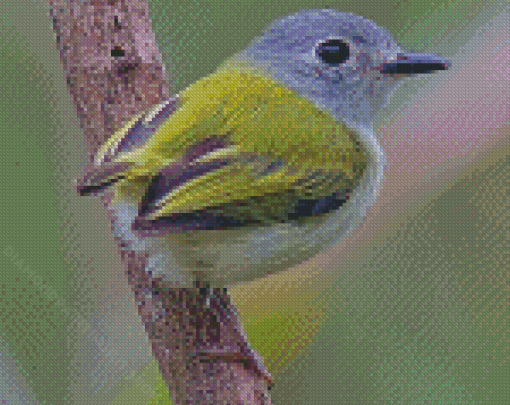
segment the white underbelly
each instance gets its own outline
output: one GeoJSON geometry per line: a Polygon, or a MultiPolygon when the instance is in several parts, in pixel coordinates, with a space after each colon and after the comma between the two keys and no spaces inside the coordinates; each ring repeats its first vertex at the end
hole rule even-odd
{"type": "Polygon", "coordinates": [[[111,206],[118,218],[113,234],[127,244],[129,249],[139,253],[148,253],[148,263],[146,271],[169,282],[177,288],[194,286],[196,280],[207,282],[212,287],[221,287],[236,283],[250,281],[294,266],[315,255],[329,245],[340,241],[362,222],[368,208],[375,202],[380,186],[384,164],[384,157],[377,141],[371,130],[367,129],[360,136],[369,151],[369,164],[360,183],[350,196],[348,202],[335,211],[316,218],[311,218],[303,223],[280,223],[267,227],[255,226],[241,229],[187,231],[177,234],[149,237],[139,237],[132,231],[131,226],[138,212],[138,208],[124,201],[111,206]]]}

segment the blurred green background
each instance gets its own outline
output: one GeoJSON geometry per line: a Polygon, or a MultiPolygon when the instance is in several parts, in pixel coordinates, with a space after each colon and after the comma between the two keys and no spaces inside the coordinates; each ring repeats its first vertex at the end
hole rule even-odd
{"type": "MultiPolygon", "coordinates": [[[[246,46],[271,20],[304,8],[333,8],[362,15],[389,29],[405,48],[438,53],[453,59],[453,69],[443,78],[431,77],[404,83],[374,124],[391,159],[398,139],[416,146],[409,131],[410,120],[392,132],[405,110],[422,103],[443,104],[446,118],[440,131],[466,135],[461,149],[455,141],[440,143],[435,147],[450,156],[440,165],[430,165],[411,181],[403,160],[390,160],[387,189],[399,190],[401,200],[372,208],[370,221],[347,246],[331,249],[291,271],[231,289],[248,335],[277,381],[271,395],[275,404],[510,404],[507,328],[508,279],[505,222],[507,218],[508,149],[491,141],[509,135],[504,97],[499,97],[505,78],[499,57],[509,47],[504,38],[499,45],[494,33],[506,37],[501,24],[507,3],[494,1],[325,1],[279,2],[275,1],[149,1],[153,25],[174,93],[214,70],[224,59],[246,46]],[[431,92],[448,86],[463,69],[488,73],[457,85],[460,92],[444,92],[431,98],[431,92]],[[482,128],[473,135],[466,130],[476,125],[482,128]],[[477,59],[484,49],[489,56],[481,62],[477,59]],[[461,90],[476,89],[469,99],[461,90]],[[397,167],[403,169],[400,184],[397,167]]],[[[0,404],[169,404],[168,396],[138,318],[109,229],[109,222],[99,201],[77,198],[71,184],[86,161],[81,132],[65,85],[49,17],[41,1],[17,0],[0,4],[0,87],[3,101],[0,110],[1,151],[0,318],[0,404]]]]}

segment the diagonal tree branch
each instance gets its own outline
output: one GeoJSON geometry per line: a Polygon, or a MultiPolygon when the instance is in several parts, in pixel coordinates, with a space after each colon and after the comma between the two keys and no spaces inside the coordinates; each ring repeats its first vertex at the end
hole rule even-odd
{"type": "MultiPolygon", "coordinates": [[[[268,384],[272,382],[270,374],[264,369],[257,353],[250,349],[237,314],[226,289],[214,289],[208,306],[200,289],[172,289],[160,280],[152,278],[144,272],[147,257],[128,250],[123,246],[122,255],[127,277],[136,301],[156,358],[176,405],[193,404],[267,405],[271,403],[268,393],[268,384]]],[[[48,0],[57,42],[69,89],[79,117],[91,159],[98,147],[132,116],[160,103],[170,96],[161,56],[157,48],[148,13],[148,4],[143,0],[48,0]]],[[[102,197],[107,210],[112,195],[102,197]]],[[[117,220],[109,209],[112,224],[117,220]]]]}

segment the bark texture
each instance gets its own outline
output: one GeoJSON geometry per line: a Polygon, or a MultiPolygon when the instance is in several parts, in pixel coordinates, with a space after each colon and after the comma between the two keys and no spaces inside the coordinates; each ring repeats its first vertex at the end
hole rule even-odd
{"type": "MultiPolygon", "coordinates": [[[[121,253],[129,284],[133,292],[156,358],[175,404],[256,405],[271,404],[267,388],[272,382],[270,374],[265,370],[257,353],[250,348],[237,314],[226,289],[215,289],[209,292],[210,305],[206,305],[204,289],[170,289],[160,280],[149,277],[144,271],[146,257],[125,249],[121,253]]],[[[48,0],[53,25],[69,91],[73,99],[90,154],[91,162],[96,149],[132,116],[160,103],[170,96],[161,56],[157,48],[145,0],[48,0]]],[[[111,196],[106,194],[103,201],[107,210],[111,196]]],[[[116,218],[110,215],[113,224],[116,218]]]]}

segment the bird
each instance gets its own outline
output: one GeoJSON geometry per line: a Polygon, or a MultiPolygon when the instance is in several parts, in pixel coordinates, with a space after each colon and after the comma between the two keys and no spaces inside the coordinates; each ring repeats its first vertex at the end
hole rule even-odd
{"type": "Polygon", "coordinates": [[[405,51],[388,31],[365,17],[330,9],[313,9],[300,11],[274,21],[243,50],[230,57],[213,72],[148,111],[136,115],[112,136],[96,153],[91,165],[75,184],[80,195],[96,195],[112,189],[113,195],[111,206],[116,216],[113,231],[127,249],[148,254],[146,272],[176,288],[197,286],[222,287],[249,281],[288,269],[312,257],[354,232],[376,201],[382,184],[385,161],[384,152],[373,130],[372,122],[402,79],[449,69],[451,63],[439,55],[405,51]]]}

